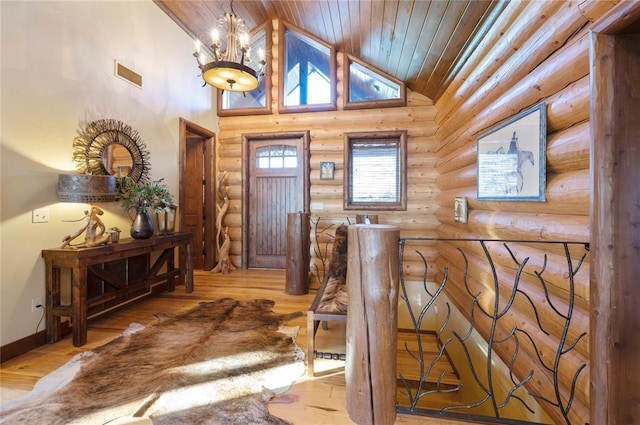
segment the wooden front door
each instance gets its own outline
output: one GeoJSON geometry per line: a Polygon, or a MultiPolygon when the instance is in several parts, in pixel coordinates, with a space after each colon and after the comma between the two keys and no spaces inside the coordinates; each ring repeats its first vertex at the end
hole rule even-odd
{"type": "Polygon", "coordinates": [[[246,163],[247,174],[245,181],[249,183],[245,188],[247,210],[245,227],[248,231],[243,241],[246,245],[247,261],[246,268],[285,268],[286,257],[287,214],[293,212],[306,212],[308,208],[308,183],[307,138],[305,133],[293,135],[279,134],[245,138],[248,157],[246,163]]]}

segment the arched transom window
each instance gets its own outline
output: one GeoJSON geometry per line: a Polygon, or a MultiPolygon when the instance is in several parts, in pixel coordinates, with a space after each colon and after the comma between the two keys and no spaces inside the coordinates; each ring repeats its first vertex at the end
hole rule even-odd
{"type": "Polygon", "coordinates": [[[264,169],[297,168],[297,150],[295,146],[278,144],[276,145],[270,145],[261,147],[256,150],[256,164],[257,168],[264,169]]]}

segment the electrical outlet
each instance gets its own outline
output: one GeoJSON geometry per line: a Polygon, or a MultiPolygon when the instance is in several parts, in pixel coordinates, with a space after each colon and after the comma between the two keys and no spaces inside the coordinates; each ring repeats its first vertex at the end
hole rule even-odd
{"type": "Polygon", "coordinates": [[[49,209],[37,209],[32,211],[32,223],[45,223],[49,222],[49,209]]]}
{"type": "Polygon", "coordinates": [[[31,311],[34,312],[44,307],[43,305],[42,298],[43,297],[36,297],[32,299],[31,311]]]}

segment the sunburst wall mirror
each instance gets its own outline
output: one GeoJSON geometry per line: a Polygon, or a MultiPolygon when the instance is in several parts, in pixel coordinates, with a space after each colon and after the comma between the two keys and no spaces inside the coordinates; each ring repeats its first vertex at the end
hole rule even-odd
{"type": "Polygon", "coordinates": [[[150,166],[149,161],[150,155],[144,143],[136,130],[121,121],[113,119],[102,119],[88,123],[74,140],[73,147],[73,159],[77,162],[80,173],[96,175],[110,175],[118,178],[127,176],[139,183],[145,183],[149,181],[150,166]]]}

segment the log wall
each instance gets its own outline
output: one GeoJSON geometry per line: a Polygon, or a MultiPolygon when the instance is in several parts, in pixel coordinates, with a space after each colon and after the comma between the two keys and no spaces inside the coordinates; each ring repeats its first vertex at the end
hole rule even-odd
{"type": "MultiPolygon", "coordinates": [[[[342,55],[338,54],[338,111],[290,114],[278,114],[278,22],[274,21],[272,60],[272,115],[250,117],[221,117],[219,121],[218,170],[229,172],[230,207],[225,222],[232,240],[231,251],[233,262],[240,265],[242,212],[241,142],[243,133],[287,132],[309,130],[311,135],[310,213],[312,222],[312,270],[322,267],[318,252],[330,253],[330,235],[339,223],[355,223],[356,214],[367,212],[344,210],[342,189],[344,132],[408,130],[408,209],[400,212],[367,211],[379,215],[379,222],[399,226],[402,236],[427,236],[588,242],[591,236],[589,226],[590,179],[589,74],[589,30],[593,22],[612,8],[615,1],[580,0],[574,1],[511,2],[435,105],[427,98],[409,90],[407,107],[342,111],[342,55]],[[546,202],[490,202],[476,200],[476,145],[478,136],[502,124],[540,102],[546,102],[547,132],[547,171],[546,202]],[[454,222],[454,197],[467,196],[469,205],[468,224],[454,222]],[[335,180],[319,180],[320,161],[332,161],[336,164],[335,180]],[[319,237],[316,241],[313,223],[318,220],[319,237]]],[[[589,373],[585,370],[576,384],[577,391],[569,417],[572,423],[588,423],[589,373]]],[[[422,251],[429,261],[429,277],[439,281],[438,267],[456,260],[452,246],[427,244],[422,251]]],[[[576,324],[588,329],[589,305],[588,275],[581,273],[576,284],[576,324]]],[[[405,270],[409,278],[423,276],[420,257],[410,252],[405,254],[405,270]]],[[[588,339],[583,339],[576,349],[575,365],[589,359],[588,339]]],[[[447,293],[463,312],[468,303],[461,290],[447,293]]],[[[558,335],[554,333],[537,341],[546,351],[558,342],[558,335]]],[[[549,268],[563,269],[563,257],[551,252],[549,268]]],[[[529,326],[530,314],[516,305],[514,313],[529,326]]],[[[571,384],[568,378],[563,378],[561,393],[566,394],[571,384]]],[[[553,296],[561,299],[567,290],[559,287],[553,296]]],[[[559,423],[565,421],[550,409],[549,414],[559,423]]],[[[571,331],[577,334],[582,330],[577,327],[571,331]]],[[[315,279],[310,287],[318,287],[315,279]]]]}
{"type": "MultiPolygon", "coordinates": [[[[439,222],[438,235],[442,237],[479,237],[499,239],[554,240],[589,242],[590,155],[589,98],[589,29],[593,21],[613,7],[613,2],[586,1],[582,2],[565,1],[561,2],[513,2],[508,5],[498,20],[436,104],[438,111],[436,137],[438,143],[436,168],[437,208],[435,214],[439,222]],[[480,135],[506,122],[539,102],[547,103],[547,173],[546,202],[498,202],[478,201],[476,195],[476,142],[480,135]],[[468,197],[469,215],[467,224],[456,223],[453,218],[454,199],[458,196],[468,197]]],[[[572,423],[589,423],[589,372],[581,374],[576,386],[577,391],[570,417],[572,423]]],[[[589,305],[589,276],[583,272],[578,278],[575,309],[578,326],[574,332],[588,331],[589,305]]],[[[439,247],[438,265],[455,263],[455,250],[443,242],[439,247]]],[[[453,288],[447,294],[463,312],[469,303],[466,294],[453,288]]],[[[571,362],[578,363],[589,360],[588,342],[586,338],[579,345],[571,362]]],[[[558,343],[559,335],[557,330],[550,336],[536,341],[547,353],[558,343]]],[[[530,315],[515,304],[515,314],[525,327],[532,326],[530,315]]],[[[551,267],[567,265],[564,258],[551,255],[551,267]]],[[[562,393],[571,387],[570,376],[562,380],[562,393]]],[[[563,418],[549,410],[549,414],[559,423],[564,423],[563,418]]]]}
{"type": "MultiPolygon", "coordinates": [[[[437,112],[432,101],[422,95],[407,90],[407,106],[381,109],[342,110],[343,55],[338,53],[338,111],[282,114],[278,114],[278,21],[274,20],[272,60],[272,114],[247,117],[219,117],[218,154],[218,171],[227,171],[230,203],[223,225],[228,226],[231,239],[231,257],[234,264],[241,265],[242,241],[241,227],[242,223],[242,133],[256,133],[310,131],[310,185],[311,249],[312,273],[323,268],[318,252],[326,258],[331,251],[331,236],[339,224],[348,223],[356,224],[356,214],[378,214],[379,223],[398,226],[403,236],[420,235],[434,236],[438,222],[435,216],[437,190],[435,183],[437,175],[435,170],[437,143],[434,135],[436,131],[435,117],[437,112]],[[360,211],[343,209],[344,132],[390,131],[403,130],[408,132],[407,211],[360,211]],[[320,164],[324,161],[335,162],[335,180],[320,180],[320,164]],[[319,237],[316,242],[314,225],[317,221],[319,237]]],[[[419,273],[420,259],[414,255],[409,258],[406,266],[410,273],[419,273]]],[[[320,284],[315,276],[311,282],[311,288],[317,288],[320,284]]],[[[430,258],[435,260],[435,252],[432,248],[430,258]]]]}

